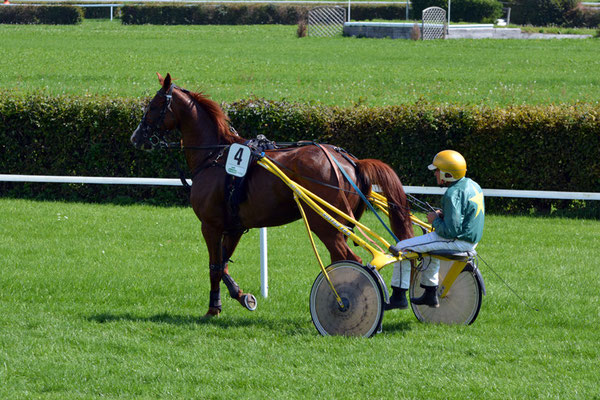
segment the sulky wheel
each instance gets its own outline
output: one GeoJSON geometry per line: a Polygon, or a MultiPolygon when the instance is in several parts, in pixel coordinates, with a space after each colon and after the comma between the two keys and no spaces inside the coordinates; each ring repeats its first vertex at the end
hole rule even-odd
{"type": "MultiPolygon", "coordinates": [[[[468,325],[474,322],[479,312],[482,301],[482,284],[479,280],[472,264],[468,263],[453,284],[445,297],[439,299],[440,303],[439,308],[432,308],[426,305],[415,305],[411,303],[412,310],[419,321],[423,322],[468,325]]],[[[413,278],[410,290],[410,298],[422,296],[424,289],[420,287],[421,277],[421,272],[417,271],[413,278]]],[[[442,282],[452,263],[443,261],[440,264],[439,277],[439,281],[442,282]]]]}
{"type": "Polygon", "coordinates": [[[337,335],[369,337],[377,333],[381,325],[384,311],[383,291],[373,273],[365,267],[353,261],[339,261],[328,266],[326,270],[332,283],[342,300],[345,307],[341,308],[336,300],[336,297],[323,273],[318,275],[312,287],[310,297],[310,309],[313,323],[321,335],[337,335]]]}

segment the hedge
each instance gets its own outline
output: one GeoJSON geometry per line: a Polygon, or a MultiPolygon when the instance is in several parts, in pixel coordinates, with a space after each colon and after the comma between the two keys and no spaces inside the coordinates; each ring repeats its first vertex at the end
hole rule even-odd
{"type": "MultiPolygon", "coordinates": [[[[121,8],[122,24],[151,24],[174,25],[203,25],[207,24],[226,25],[275,24],[294,25],[307,18],[308,11],[318,5],[270,4],[254,4],[250,5],[240,4],[198,4],[196,5],[159,5],[155,6],[141,5],[126,5],[121,8]]],[[[357,20],[380,19],[404,19],[406,14],[404,4],[392,5],[380,5],[352,4],[351,17],[357,20]]]]}
{"type": "Polygon", "coordinates": [[[425,167],[435,152],[444,148],[454,148],[463,152],[470,165],[469,174],[484,187],[514,189],[579,191],[600,192],[600,161],[597,148],[600,143],[600,106],[583,105],[567,106],[516,106],[505,108],[491,108],[483,106],[434,105],[424,102],[406,105],[376,108],[360,107],[345,108],[292,105],[261,100],[252,100],[231,104],[228,112],[236,127],[250,136],[261,134],[279,140],[317,139],[341,145],[360,158],[375,157],[390,163],[408,185],[420,185],[431,180],[430,173],[425,167]]]}
{"type": "MultiPolygon", "coordinates": [[[[513,0],[505,3],[507,7],[511,7],[511,23],[523,25],[545,26],[552,25],[570,27],[595,28],[600,26],[600,10],[584,7],[579,0],[513,0]]],[[[491,23],[503,16],[503,4],[496,0],[452,0],[451,16],[452,22],[484,22],[491,23]]],[[[436,6],[447,10],[447,0],[413,0],[411,15],[413,19],[421,19],[423,9],[432,6],[436,6]]]]}
{"type": "Polygon", "coordinates": [[[523,25],[545,26],[550,25],[556,25],[560,26],[568,24],[567,16],[568,12],[574,9],[581,2],[578,0],[515,0],[510,4],[511,10],[511,23],[523,25]]]}
{"type": "MultiPolygon", "coordinates": [[[[25,174],[91,176],[123,176],[172,177],[173,158],[165,158],[163,154],[136,151],[128,141],[128,136],[133,132],[141,114],[144,100],[96,98],[89,97],[75,98],[36,95],[11,97],[8,93],[2,93],[0,104],[0,172],[11,174],[25,174]]],[[[113,185],[4,184],[0,183],[0,194],[11,196],[38,199],[63,199],[75,201],[98,201],[129,202],[142,199],[150,203],[177,203],[184,204],[186,200],[171,188],[140,187],[113,185]]]]}
{"type": "MultiPolygon", "coordinates": [[[[451,147],[463,153],[469,164],[469,175],[486,188],[600,192],[600,105],[515,106],[504,108],[493,108],[482,106],[433,105],[426,102],[377,108],[359,107],[344,108],[285,103],[254,99],[241,101],[224,106],[238,132],[248,138],[263,134],[276,141],[316,140],[339,145],[360,158],[379,158],[392,165],[406,185],[433,185],[431,174],[426,168],[435,152],[451,147]]],[[[152,177],[177,177],[175,159],[184,164],[179,152],[146,152],[135,150],[128,139],[140,120],[145,99],[114,99],[91,97],[72,98],[41,95],[16,96],[0,92],[0,174],[11,174],[152,177]]],[[[29,184],[0,183],[0,194],[9,196],[95,201],[104,200],[186,204],[186,196],[180,191],[168,188],[83,185],[29,184]]]]}
{"type": "Polygon", "coordinates": [[[390,5],[372,5],[356,3],[352,3],[351,8],[351,19],[357,21],[363,21],[379,19],[388,20],[402,20],[406,19],[406,5],[401,3],[390,5]]]}
{"type": "MultiPolygon", "coordinates": [[[[452,22],[481,22],[492,23],[503,15],[502,4],[496,0],[454,0],[451,4],[451,18],[452,22]]],[[[411,4],[412,10],[412,18],[419,21],[422,17],[422,11],[427,8],[433,6],[439,7],[447,10],[448,3],[447,0],[412,0],[411,4]]]]}
{"type": "MultiPolygon", "coordinates": [[[[230,25],[249,24],[280,24],[293,25],[307,18],[308,11],[317,5],[263,4],[244,5],[234,4],[217,4],[181,5],[127,5],[122,8],[122,24],[162,24],[166,25],[213,24],[226,24],[230,25]]],[[[485,22],[491,22],[502,16],[502,4],[496,0],[455,0],[452,4],[452,21],[485,22]]],[[[406,10],[404,2],[392,5],[378,5],[354,3],[351,9],[351,19],[360,21],[377,19],[392,20],[406,19],[406,10]]],[[[444,0],[417,0],[412,2],[412,18],[420,20],[424,8],[435,5],[446,9],[448,3],[444,0]]]]}
{"type": "Polygon", "coordinates": [[[453,22],[471,22],[494,23],[499,18],[503,17],[503,6],[498,0],[455,0],[451,5],[451,18],[453,22]]]}
{"type": "Polygon", "coordinates": [[[38,24],[61,25],[72,25],[81,23],[83,19],[83,12],[81,8],[69,5],[30,6],[22,6],[0,6],[0,24],[38,24]]]}
{"type": "Polygon", "coordinates": [[[126,5],[121,8],[123,24],[146,24],[169,25],[203,25],[207,24],[226,25],[271,24],[283,24],[294,25],[306,15],[307,9],[302,6],[276,6],[272,4],[244,5],[233,5],[221,4],[217,5],[205,4],[198,5],[159,5],[155,6],[139,5],[126,5]]]}
{"type": "Polygon", "coordinates": [[[599,32],[596,36],[600,37],[600,8],[585,7],[580,3],[574,8],[570,10],[565,14],[564,19],[564,26],[568,27],[572,27],[591,28],[591,29],[598,28],[598,33],[599,32]]]}

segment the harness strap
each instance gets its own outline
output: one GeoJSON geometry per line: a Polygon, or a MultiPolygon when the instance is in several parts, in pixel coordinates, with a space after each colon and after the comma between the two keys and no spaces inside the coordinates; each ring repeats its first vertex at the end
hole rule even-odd
{"type": "MultiPolygon", "coordinates": [[[[320,144],[315,142],[315,145],[322,150],[328,159],[334,172],[335,172],[337,183],[341,188],[342,180],[334,162],[333,158],[328,150],[324,146],[320,144]]],[[[345,205],[349,215],[355,220],[353,211],[344,192],[339,192],[345,205]]]]}
{"type": "Polygon", "coordinates": [[[185,172],[181,167],[178,161],[176,159],[175,162],[175,168],[177,169],[179,176],[181,182],[186,193],[189,194],[191,193],[191,185],[189,185],[187,181],[185,172]]]}
{"type": "MultiPolygon", "coordinates": [[[[327,157],[336,175],[337,183],[341,189],[342,180],[340,177],[338,170],[339,169],[343,170],[340,165],[333,161],[334,158],[326,148],[320,144],[315,142],[315,145],[321,149],[327,157]],[[336,168],[336,163],[337,165],[340,168],[336,168]]],[[[349,203],[344,191],[340,191],[340,194],[346,207],[348,211],[348,214],[351,218],[356,219],[353,213],[353,211],[349,203]]],[[[361,234],[370,242],[381,251],[383,252],[383,249],[368,235],[359,227],[361,226],[356,226],[361,234]]],[[[356,164],[353,162],[350,163],[356,168],[356,164]]],[[[337,152],[338,148],[335,148],[337,152]]]]}
{"type": "Polygon", "coordinates": [[[333,156],[333,160],[337,165],[346,179],[352,186],[361,198],[375,215],[381,223],[390,234],[396,243],[400,241],[379,215],[373,206],[366,197],[348,175],[347,173],[337,160],[333,156]]]}
{"type": "Polygon", "coordinates": [[[353,167],[357,168],[357,164],[356,163],[350,156],[356,159],[356,157],[349,153],[344,149],[340,147],[334,147],[334,150],[337,152],[350,163],[353,167]]]}

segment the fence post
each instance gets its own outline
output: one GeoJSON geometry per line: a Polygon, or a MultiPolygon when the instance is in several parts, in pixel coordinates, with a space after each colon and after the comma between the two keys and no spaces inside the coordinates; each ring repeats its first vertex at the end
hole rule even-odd
{"type": "Polygon", "coordinates": [[[260,263],[261,285],[261,293],[264,298],[268,298],[268,258],[267,253],[268,249],[267,240],[267,228],[259,228],[260,234],[260,263]]]}

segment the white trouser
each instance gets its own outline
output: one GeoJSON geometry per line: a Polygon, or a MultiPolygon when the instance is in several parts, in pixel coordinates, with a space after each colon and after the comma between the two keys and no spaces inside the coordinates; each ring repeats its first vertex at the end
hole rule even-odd
{"type": "MultiPolygon", "coordinates": [[[[440,250],[470,251],[474,250],[477,244],[472,243],[456,239],[447,239],[439,236],[435,231],[424,235],[418,236],[398,242],[396,247],[400,248],[403,251],[411,251],[419,253],[426,253],[431,251],[440,250]]],[[[438,275],[440,264],[440,259],[423,255],[423,266],[421,284],[425,286],[437,286],[439,282],[438,275]]],[[[410,284],[410,279],[411,265],[409,260],[404,260],[395,263],[391,283],[392,287],[398,287],[404,289],[408,289],[410,284]]]]}

